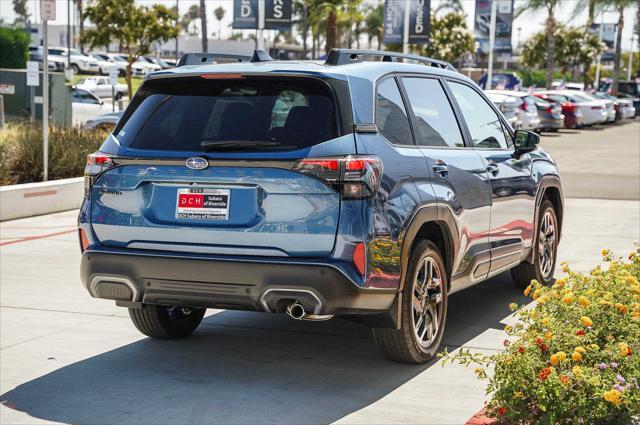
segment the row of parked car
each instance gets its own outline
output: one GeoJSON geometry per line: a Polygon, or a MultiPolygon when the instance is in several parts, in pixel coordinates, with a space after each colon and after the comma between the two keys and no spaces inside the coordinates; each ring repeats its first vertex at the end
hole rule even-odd
{"type": "Polygon", "coordinates": [[[619,98],[604,92],[596,92],[590,93],[582,90],[562,89],[555,90],[529,91],[495,90],[487,90],[486,94],[501,111],[509,121],[514,129],[555,132],[562,128],[579,128],[598,124],[611,123],[621,120],[635,117],[640,111],[640,99],[633,99],[619,98]]]}
{"type": "MultiPolygon", "coordinates": [[[[76,74],[85,74],[108,75],[109,69],[113,67],[117,68],[120,76],[124,76],[126,71],[127,60],[125,55],[118,53],[93,53],[87,54],[75,49],[69,49],[65,47],[49,47],[48,52],[48,67],[50,71],[58,72],[62,72],[66,69],[68,63],[70,69],[76,74]]],[[[132,72],[135,77],[143,77],[152,72],[175,67],[175,61],[161,59],[150,57],[140,57],[137,61],[132,64],[132,72]]],[[[29,57],[31,61],[43,62],[43,50],[42,46],[31,46],[29,49],[29,57]]]]}

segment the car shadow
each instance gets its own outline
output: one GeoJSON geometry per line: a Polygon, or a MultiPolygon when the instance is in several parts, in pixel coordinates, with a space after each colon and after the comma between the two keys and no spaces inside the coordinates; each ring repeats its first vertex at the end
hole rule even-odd
{"type": "MultiPolygon", "coordinates": [[[[44,420],[74,424],[87,423],[273,423],[330,423],[375,402],[433,365],[435,361],[419,366],[396,363],[385,360],[377,351],[369,330],[365,326],[337,319],[315,323],[294,321],[282,315],[225,311],[206,318],[199,329],[189,338],[176,341],[164,341],[147,338],[75,363],[23,384],[0,396],[3,405],[44,420]]],[[[458,347],[490,328],[503,328],[499,321],[509,314],[509,302],[523,303],[527,300],[512,285],[508,274],[503,274],[486,282],[451,296],[444,344],[450,348],[458,347]]]]}

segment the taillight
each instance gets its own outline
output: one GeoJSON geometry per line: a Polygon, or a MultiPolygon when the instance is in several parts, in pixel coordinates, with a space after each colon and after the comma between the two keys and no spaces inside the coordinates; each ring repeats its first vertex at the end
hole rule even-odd
{"type": "Polygon", "coordinates": [[[83,229],[79,229],[79,237],[81,252],[84,252],[89,246],[89,240],[86,233],[83,229]]]}
{"type": "Polygon", "coordinates": [[[575,112],[576,108],[576,105],[572,103],[568,102],[564,103],[563,102],[562,107],[563,111],[568,112],[575,112]]]}
{"type": "Polygon", "coordinates": [[[382,174],[382,163],[378,157],[374,156],[350,155],[343,157],[311,158],[302,159],[297,162],[293,170],[321,180],[337,190],[347,199],[361,199],[370,197],[377,190],[382,174]]]}
{"type": "Polygon", "coordinates": [[[546,108],[546,112],[550,114],[552,114],[554,112],[552,107],[550,106],[546,108]]]}
{"type": "Polygon", "coordinates": [[[84,184],[85,196],[87,196],[96,177],[103,172],[115,166],[114,158],[112,156],[99,152],[95,152],[87,156],[87,162],[84,173],[85,179],[84,184]]]}
{"type": "Polygon", "coordinates": [[[524,111],[528,111],[528,104],[525,102],[523,102],[520,106],[520,108],[524,111]]]}

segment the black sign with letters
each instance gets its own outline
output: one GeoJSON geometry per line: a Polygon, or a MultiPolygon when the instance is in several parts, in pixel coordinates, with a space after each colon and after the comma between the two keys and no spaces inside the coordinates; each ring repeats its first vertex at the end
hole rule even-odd
{"type": "Polygon", "coordinates": [[[259,14],[258,0],[234,0],[232,29],[258,29],[258,12],[259,14]]]}

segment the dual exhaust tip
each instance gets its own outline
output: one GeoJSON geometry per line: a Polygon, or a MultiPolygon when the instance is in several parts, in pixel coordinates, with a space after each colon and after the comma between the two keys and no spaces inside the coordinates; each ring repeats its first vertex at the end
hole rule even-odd
{"type": "Polygon", "coordinates": [[[287,305],[286,310],[287,315],[296,320],[321,321],[330,320],[334,315],[325,315],[307,314],[302,304],[297,301],[287,305]]]}

